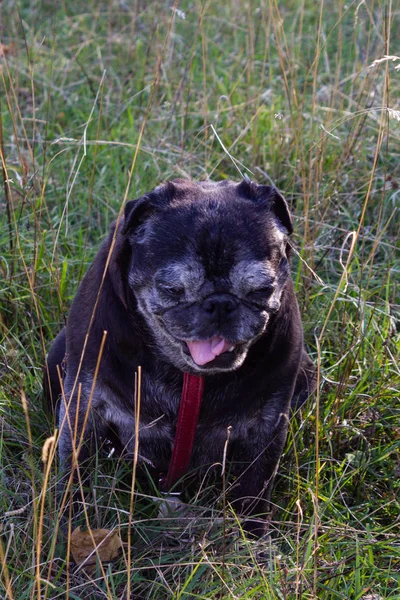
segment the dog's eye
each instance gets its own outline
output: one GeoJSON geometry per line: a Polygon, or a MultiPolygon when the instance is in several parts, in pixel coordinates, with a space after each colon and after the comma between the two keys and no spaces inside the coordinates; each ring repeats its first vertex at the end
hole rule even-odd
{"type": "Polygon", "coordinates": [[[181,286],[175,286],[168,284],[162,283],[158,283],[158,287],[161,292],[166,294],[171,297],[176,298],[180,296],[184,293],[184,288],[181,286]]]}
{"type": "Polygon", "coordinates": [[[256,290],[251,291],[248,295],[250,299],[257,302],[258,301],[268,300],[269,298],[272,294],[274,290],[274,286],[265,286],[267,287],[260,288],[256,290]]]}

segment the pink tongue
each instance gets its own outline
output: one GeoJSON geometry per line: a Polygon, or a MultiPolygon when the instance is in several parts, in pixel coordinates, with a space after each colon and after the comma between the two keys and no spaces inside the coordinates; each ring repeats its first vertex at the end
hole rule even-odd
{"type": "Polygon", "coordinates": [[[217,336],[203,341],[188,341],[186,342],[194,362],[200,366],[201,366],[213,360],[217,356],[228,350],[232,345],[222,338],[217,336]]]}

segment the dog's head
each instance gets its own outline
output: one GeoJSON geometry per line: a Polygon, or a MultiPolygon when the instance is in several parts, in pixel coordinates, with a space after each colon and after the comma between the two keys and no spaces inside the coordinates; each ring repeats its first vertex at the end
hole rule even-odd
{"type": "Polygon", "coordinates": [[[289,275],[289,265],[286,253],[287,237],[292,231],[292,224],[286,201],[275,188],[258,185],[247,179],[238,184],[228,181],[217,183],[176,180],[162,185],[139,199],[127,203],[118,235],[124,239],[125,285],[132,291],[162,355],[181,370],[199,374],[208,374],[233,370],[239,367],[245,359],[249,348],[265,331],[271,314],[279,310],[281,297],[289,275]]]}

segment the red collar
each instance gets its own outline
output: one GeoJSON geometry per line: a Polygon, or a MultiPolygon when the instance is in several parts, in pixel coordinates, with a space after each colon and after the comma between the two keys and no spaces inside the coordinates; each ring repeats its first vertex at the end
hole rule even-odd
{"type": "Polygon", "coordinates": [[[192,452],[196,429],[204,387],[204,378],[200,376],[184,373],[183,387],[172,456],[167,475],[161,479],[161,487],[163,492],[169,492],[176,482],[184,476],[188,469],[192,452]]]}

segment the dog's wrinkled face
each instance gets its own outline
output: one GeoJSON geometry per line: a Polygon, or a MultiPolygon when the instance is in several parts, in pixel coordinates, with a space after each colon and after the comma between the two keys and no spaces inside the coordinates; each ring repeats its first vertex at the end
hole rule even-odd
{"type": "Polygon", "coordinates": [[[264,332],[271,314],[279,310],[282,292],[289,275],[289,266],[286,254],[287,236],[293,230],[285,199],[273,188],[257,185],[247,180],[242,182],[200,183],[178,180],[163,185],[144,197],[127,204],[122,234],[129,244],[131,255],[127,276],[128,284],[163,356],[183,371],[201,374],[208,374],[233,370],[239,367],[245,359],[249,348],[264,332]]]}

